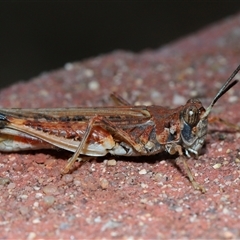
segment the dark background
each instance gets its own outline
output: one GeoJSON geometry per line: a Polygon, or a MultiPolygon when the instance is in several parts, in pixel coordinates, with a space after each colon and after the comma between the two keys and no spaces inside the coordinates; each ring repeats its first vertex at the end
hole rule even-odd
{"type": "Polygon", "coordinates": [[[51,70],[62,67],[66,62],[77,61],[112,51],[118,49],[130,50],[136,52],[149,48],[153,49],[202,28],[207,25],[232,14],[237,13],[240,9],[240,1],[227,0],[209,1],[186,1],[175,0],[143,1],[89,1],[9,1],[0,1],[0,88],[9,85],[14,81],[27,80],[45,71],[51,70]]]}

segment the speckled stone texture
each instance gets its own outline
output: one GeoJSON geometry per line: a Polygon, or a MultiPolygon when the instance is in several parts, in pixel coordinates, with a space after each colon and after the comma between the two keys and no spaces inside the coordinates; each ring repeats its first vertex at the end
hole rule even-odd
{"type": "MultiPolygon", "coordinates": [[[[184,174],[182,166],[176,167],[175,158],[163,153],[154,157],[131,158],[115,157],[91,158],[72,173],[61,177],[60,172],[70,155],[67,151],[32,151],[20,153],[0,153],[0,160],[0,239],[7,239],[78,239],[83,238],[94,239],[98,238],[145,239],[174,239],[181,238],[236,239],[240,237],[240,134],[221,124],[214,124],[210,126],[206,145],[199,159],[190,158],[188,162],[197,179],[208,190],[205,194],[195,191],[184,174]]],[[[130,52],[118,51],[80,62],[66,64],[62,69],[45,73],[27,82],[21,82],[0,91],[1,107],[33,108],[40,107],[101,106],[110,105],[109,94],[116,91],[128,101],[134,104],[153,104],[174,107],[185,103],[190,97],[198,97],[206,107],[221,86],[240,62],[240,14],[220,22],[192,35],[156,50],[148,51],[136,54],[130,52]]],[[[221,117],[235,124],[240,123],[240,83],[225,95],[216,105],[212,114],[221,117]]]]}

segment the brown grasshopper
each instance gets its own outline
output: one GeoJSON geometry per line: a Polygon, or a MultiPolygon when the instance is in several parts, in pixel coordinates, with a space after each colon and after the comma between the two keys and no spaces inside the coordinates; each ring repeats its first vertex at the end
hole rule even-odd
{"type": "Polygon", "coordinates": [[[157,106],[133,106],[117,95],[113,95],[114,99],[121,105],[116,107],[66,108],[40,109],[0,109],[0,151],[8,152],[33,149],[54,148],[64,149],[74,153],[66,165],[63,171],[65,173],[69,172],[80,155],[97,156],[103,156],[109,153],[113,155],[126,156],[144,156],[154,155],[165,151],[172,155],[178,153],[182,160],[188,177],[194,188],[204,192],[205,190],[201,185],[196,182],[186,161],[185,155],[190,156],[191,153],[197,156],[199,151],[203,146],[205,137],[207,133],[208,117],[212,108],[219,98],[235,85],[238,81],[233,79],[240,69],[240,64],[221,88],[206,110],[199,100],[193,99],[188,100],[186,104],[173,109],[157,106]]]}

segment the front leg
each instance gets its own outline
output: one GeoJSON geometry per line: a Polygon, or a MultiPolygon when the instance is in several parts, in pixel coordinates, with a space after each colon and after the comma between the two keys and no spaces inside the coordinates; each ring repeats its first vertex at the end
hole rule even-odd
{"type": "Polygon", "coordinates": [[[208,122],[212,124],[220,123],[225,125],[231,129],[232,130],[237,131],[235,132],[240,132],[240,126],[239,126],[236,124],[234,124],[229,121],[228,121],[216,116],[212,116],[208,117],[208,122]]]}
{"type": "Polygon", "coordinates": [[[183,165],[189,179],[189,180],[195,189],[201,191],[203,193],[207,192],[206,191],[205,188],[198,183],[195,179],[190,168],[187,163],[186,158],[187,157],[183,155],[182,146],[175,143],[171,144],[166,144],[165,147],[167,152],[172,155],[176,153],[180,154],[179,155],[179,160],[182,161],[183,165]]]}

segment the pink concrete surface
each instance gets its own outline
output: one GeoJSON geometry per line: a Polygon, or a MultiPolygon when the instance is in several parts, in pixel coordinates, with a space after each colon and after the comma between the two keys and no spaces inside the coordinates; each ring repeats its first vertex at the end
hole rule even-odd
{"type": "MultiPolygon", "coordinates": [[[[119,238],[124,239],[191,239],[195,238],[210,239],[236,239],[240,237],[240,133],[220,124],[210,125],[206,144],[199,159],[190,158],[188,162],[196,178],[208,191],[204,194],[193,189],[185,175],[182,166],[176,167],[175,158],[163,153],[155,157],[127,158],[110,156],[90,159],[70,174],[61,177],[60,172],[70,155],[67,151],[42,150],[17,153],[0,153],[0,239],[97,239],[119,238]]],[[[220,87],[240,62],[240,14],[224,20],[189,36],[155,50],[147,50],[138,54],[122,51],[117,51],[80,62],[66,64],[63,68],[42,74],[27,82],[21,82],[0,91],[0,107],[32,108],[42,107],[101,106],[110,105],[109,96],[111,92],[116,92],[133,104],[152,104],[173,107],[183,104],[191,97],[198,97],[206,107],[220,87]]],[[[240,123],[240,83],[225,95],[216,105],[212,114],[221,117],[235,124],[240,123]]]]}

